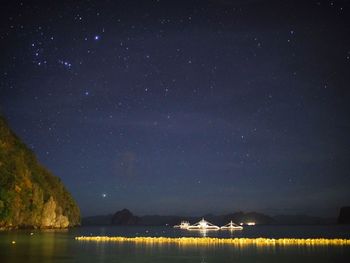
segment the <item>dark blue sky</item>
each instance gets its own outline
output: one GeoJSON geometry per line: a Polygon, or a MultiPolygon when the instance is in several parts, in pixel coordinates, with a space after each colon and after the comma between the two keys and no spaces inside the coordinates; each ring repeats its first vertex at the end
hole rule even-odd
{"type": "Polygon", "coordinates": [[[350,122],[349,118],[350,50],[350,5],[348,1],[126,1],[59,1],[51,3],[9,1],[1,6],[0,44],[1,48],[0,75],[0,99],[1,111],[17,134],[34,150],[41,162],[63,181],[77,201],[84,215],[110,213],[125,207],[138,214],[180,214],[223,213],[241,210],[280,214],[306,213],[327,216],[336,216],[340,206],[350,203],[350,122]]]}

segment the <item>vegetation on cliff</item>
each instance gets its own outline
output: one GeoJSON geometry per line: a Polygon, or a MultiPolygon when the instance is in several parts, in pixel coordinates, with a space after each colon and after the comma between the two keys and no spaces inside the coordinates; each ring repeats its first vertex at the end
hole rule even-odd
{"type": "Polygon", "coordinates": [[[77,205],[58,177],[53,176],[49,171],[39,164],[34,154],[10,129],[4,119],[0,116],[0,228],[34,227],[37,228],[63,228],[80,224],[80,212],[77,205]]]}

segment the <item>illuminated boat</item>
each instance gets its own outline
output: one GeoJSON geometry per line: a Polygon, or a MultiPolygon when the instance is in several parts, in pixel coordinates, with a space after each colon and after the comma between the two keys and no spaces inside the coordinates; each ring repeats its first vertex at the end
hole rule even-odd
{"type": "Polygon", "coordinates": [[[217,226],[216,226],[207,221],[202,218],[202,220],[198,222],[193,225],[191,225],[186,229],[189,230],[218,230],[221,228],[217,226]]]}
{"type": "Polygon", "coordinates": [[[225,230],[243,230],[243,227],[232,222],[232,219],[229,223],[221,227],[220,229],[225,230]]]}
{"type": "Polygon", "coordinates": [[[191,224],[187,221],[181,221],[180,225],[175,225],[174,228],[187,229],[190,225],[191,224]]]}

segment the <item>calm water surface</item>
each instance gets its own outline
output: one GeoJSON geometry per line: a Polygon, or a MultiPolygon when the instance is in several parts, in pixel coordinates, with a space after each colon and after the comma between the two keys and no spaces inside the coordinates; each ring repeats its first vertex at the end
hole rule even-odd
{"type": "Polygon", "coordinates": [[[235,247],[227,245],[219,246],[181,246],[173,244],[169,245],[147,245],[119,243],[106,243],[84,242],[74,240],[74,236],[87,235],[130,236],[168,236],[172,237],[183,236],[235,237],[288,237],[305,238],[309,237],[350,238],[350,226],[254,226],[246,228],[242,231],[236,231],[232,233],[224,231],[202,233],[198,232],[178,230],[170,227],[84,227],[62,231],[12,231],[0,232],[0,262],[24,262],[28,263],[51,262],[163,262],[169,263],[174,262],[278,262],[339,262],[350,263],[350,246],[298,247],[294,246],[290,247],[259,247],[253,246],[235,247]],[[12,245],[12,241],[17,242],[12,245]]]}

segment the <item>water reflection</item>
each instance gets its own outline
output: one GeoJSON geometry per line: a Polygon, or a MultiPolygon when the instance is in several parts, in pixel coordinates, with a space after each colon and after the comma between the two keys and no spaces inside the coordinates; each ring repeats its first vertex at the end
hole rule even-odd
{"type": "MultiPolygon", "coordinates": [[[[209,230],[204,229],[200,230],[191,230],[191,233],[195,232],[199,233],[198,237],[219,237],[221,233],[218,233],[218,232],[214,230],[209,230]]],[[[227,236],[232,238],[237,237],[237,233],[240,233],[241,230],[228,229],[230,230],[228,230],[223,231],[227,233],[227,236]]]]}
{"type": "Polygon", "coordinates": [[[1,253],[0,256],[1,262],[23,262],[32,263],[43,262],[43,258],[46,262],[53,262],[55,257],[62,255],[67,248],[67,242],[60,242],[63,236],[67,236],[67,231],[44,230],[40,231],[31,231],[15,231],[6,233],[0,237],[2,242],[0,244],[1,250],[5,250],[10,253],[1,253]],[[15,240],[15,243],[11,242],[15,240]]]}
{"type": "MultiPolygon", "coordinates": [[[[163,228],[129,228],[123,227],[117,228],[87,228],[83,227],[66,231],[22,231],[0,232],[0,262],[18,263],[23,262],[28,263],[47,262],[51,263],[86,262],[124,262],[128,263],[137,262],[165,262],[169,263],[182,262],[210,263],[253,262],[296,262],[300,263],[309,262],[327,263],[332,262],[347,262],[341,259],[350,258],[350,246],[280,245],[265,245],[237,243],[231,244],[210,243],[206,244],[186,243],[176,243],[166,242],[162,243],[150,242],[79,242],[73,238],[79,235],[102,235],[114,236],[118,234],[133,237],[144,234],[147,229],[150,236],[165,236],[164,231],[170,236],[179,237],[181,232],[163,228]],[[12,244],[13,239],[16,243],[12,244]]],[[[214,237],[220,238],[223,233],[204,231],[197,231],[189,233],[193,236],[205,238],[214,237]]],[[[228,232],[224,235],[235,238],[245,233],[228,232]]],[[[340,236],[336,232],[333,236],[340,236]]],[[[341,228],[345,231],[349,228],[341,228]]],[[[329,233],[335,230],[329,229],[329,233]]],[[[275,233],[277,228],[274,228],[275,233]]]]}
{"type": "Polygon", "coordinates": [[[200,236],[205,237],[207,237],[208,231],[206,230],[200,230],[199,233],[200,231],[200,236]]]}

